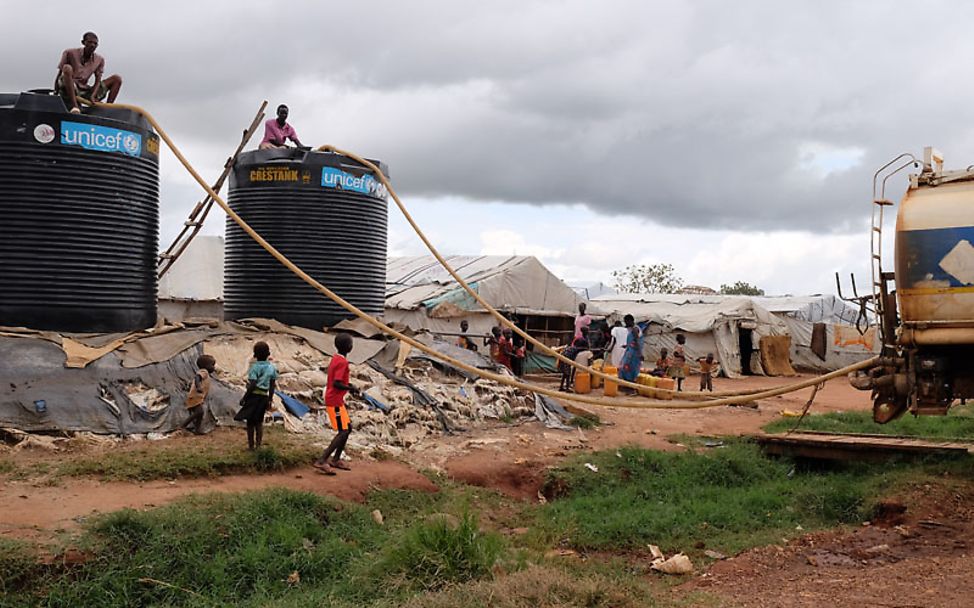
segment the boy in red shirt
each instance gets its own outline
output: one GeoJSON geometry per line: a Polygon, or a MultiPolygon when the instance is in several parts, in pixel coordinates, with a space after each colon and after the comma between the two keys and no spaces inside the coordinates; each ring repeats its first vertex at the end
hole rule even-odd
{"type": "Polygon", "coordinates": [[[335,346],[338,352],[333,356],[327,370],[327,383],[324,394],[325,408],[328,413],[332,427],[337,433],[327,448],[313,466],[325,475],[335,475],[335,469],[350,470],[349,466],[340,459],[351,431],[350,420],[344,401],[346,393],[350,392],[357,396],[360,392],[349,384],[350,370],[347,355],[353,348],[353,340],[349,334],[339,334],[335,339],[335,346]]]}

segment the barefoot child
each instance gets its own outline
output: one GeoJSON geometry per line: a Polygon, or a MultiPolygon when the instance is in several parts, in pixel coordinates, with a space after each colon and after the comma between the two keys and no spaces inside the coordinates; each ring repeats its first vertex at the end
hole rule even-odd
{"type": "Polygon", "coordinates": [[[700,391],[708,390],[713,393],[712,375],[719,362],[715,361],[713,353],[709,353],[705,358],[700,358],[697,360],[701,367],[700,382],[700,391]]]}
{"type": "Polygon", "coordinates": [[[205,403],[210,387],[210,375],[214,373],[216,361],[214,357],[203,354],[196,360],[198,370],[191,385],[186,401],[186,405],[189,417],[183,424],[181,428],[187,431],[192,424],[192,432],[198,435],[203,434],[202,427],[205,408],[205,403]]]}
{"type": "Polygon", "coordinates": [[[684,334],[677,334],[676,337],[677,344],[673,350],[671,363],[666,375],[676,380],[677,391],[682,391],[682,383],[686,376],[686,360],[685,345],[686,339],[684,334]]]}
{"type": "Polygon", "coordinates": [[[249,368],[247,390],[240,402],[241,409],[233,418],[238,421],[247,421],[247,427],[248,449],[253,450],[261,447],[264,414],[270,407],[278,373],[274,365],[269,361],[270,351],[269,347],[263,340],[254,344],[253,352],[256,360],[249,368]]]}
{"type": "Polygon", "coordinates": [[[350,420],[344,401],[346,393],[350,392],[354,395],[359,395],[359,390],[349,384],[350,372],[347,356],[353,346],[353,340],[349,334],[339,334],[335,339],[335,346],[338,351],[332,358],[327,371],[327,382],[324,399],[332,427],[337,433],[319,459],[312,465],[325,475],[335,475],[335,469],[350,470],[349,466],[341,461],[341,456],[351,431],[350,420]]]}

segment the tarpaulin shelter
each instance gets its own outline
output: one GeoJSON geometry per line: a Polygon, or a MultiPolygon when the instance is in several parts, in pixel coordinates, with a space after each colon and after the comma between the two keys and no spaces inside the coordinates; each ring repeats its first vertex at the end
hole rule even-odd
{"type": "MultiPolygon", "coordinates": [[[[517,318],[528,333],[550,345],[566,343],[573,330],[573,320],[580,302],[588,302],[532,256],[448,256],[447,261],[482,298],[499,311],[517,318]]],[[[385,321],[402,324],[414,330],[428,330],[440,333],[458,332],[460,320],[467,320],[472,334],[487,334],[497,321],[466,292],[432,256],[390,257],[387,263],[385,321]]],[[[588,313],[595,316],[603,314],[597,305],[589,305],[588,313]]]]}
{"type": "Polygon", "coordinates": [[[876,353],[879,346],[872,328],[861,336],[854,325],[858,312],[833,296],[768,297],[673,294],[620,294],[596,298],[595,303],[609,314],[611,321],[630,313],[644,329],[644,357],[650,367],[663,346],[672,352],[677,332],[687,336],[686,350],[691,361],[713,352],[725,374],[731,377],[749,373],[762,374],[766,372],[761,356],[761,338],[786,336],[790,339],[789,354],[791,366],[814,371],[830,371],[869,357],[876,353]]]}

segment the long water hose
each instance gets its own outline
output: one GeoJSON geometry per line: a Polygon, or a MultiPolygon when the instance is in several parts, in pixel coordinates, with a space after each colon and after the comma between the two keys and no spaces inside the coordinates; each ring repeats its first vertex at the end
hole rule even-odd
{"type": "MultiPolygon", "coordinates": [[[[448,262],[427,237],[401,201],[391,183],[378,166],[357,154],[328,145],[317,147],[318,152],[331,152],[349,157],[371,170],[379,179],[395,202],[401,212],[414,231],[437,261],[450,275],[482,308],[496,319],[500,324],[516,333],[539,349],[557,360],[605,380],[615,382],[622,386],[639,390],[640,385],[606,374],[602,371],[580,364],[556,351],[530,335],[504,316],[479,295],[448,262]]],[[[712,393],[708,395],[696,394],[690,400],[708,400],[714,397],[724,396],[723,393],[712,393]]],[[[666,389],[653,389],[664,393],[677,393],[666,389]]]]}
{"type": "MultiPolygon", "coordinates": [[[[485,310],[503,325],[518,334],[537,348],[561,361],[578,369],[622,386],[639,390],[641,385],[606,374],[602,371],[580,364],[558,352],[531,336],[505,317],[480,296],[447,261],[422,231],[398,196],[388,179],[376,164],[352,152],[340,149],[330,145],[324,145],[316,149],[320,152],[331,152],[349,157],[374,172],[395,202],[404,217],[427,248],[437,261],[464,290],[485,310]]],[[[755,389],[732,391],[717,391],[705,395],[701,393],[688,393],[653,387],[655,391],[693,401],[709,401],[715,398],[749,395],[759,393],[760,389],[755,389]]],[[[806,388],[804,384],[798,383],[790,386],[803,385],[799,388],[806,388]]]]}
{"type": "MultiPolygon", "coordinates": [[[[824,375],[790,385],[744,395],[704,401],[663,401],[659,400],[611,401],[574,394],[568,394],[525,383],[511,377],[480,369],[448,356],[388,326],[347,301],[298,267],[269,243],[238,215],[229,206],[194,169],[165,131],[149,112],[137,106],[124,104],[110,104],[115,107],[139,113],[150,123],[187,171],[236,224],[277,260],[297,276],[346,310],[365,321],[377,329],[427,354],[465,371],[501,384],[529,392],[596,406],[644,409],[699,409],[729,405],[736,405],[789,393],[821,383],[873,365],[878,361],[877,357],[851,365],[824,375]]],[[[640,387],[633,383],[625,383],[614,377],[600,374],[604,378],[622,385],[640,387]]],[[[372,164],[354,155],[348,155],[353,159],[367,163],[376,169],[372,164]]],[[[574,362],[562,357],[565,361],[574,362]]]]}

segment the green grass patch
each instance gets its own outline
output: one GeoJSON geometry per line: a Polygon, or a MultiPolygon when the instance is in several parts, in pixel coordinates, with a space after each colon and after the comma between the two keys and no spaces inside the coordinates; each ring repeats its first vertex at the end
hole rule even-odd
{"type": "Polygon", "coordinates": [[[4,458],[0,458],[0,474],[9,474],[14,472],[17,468],[16,464],[12,461],[8,459],[4,458]]]}
{"type": "Polygon", "coordinates": [[[568,422],[568,424],[586,430],[596,428],[601,423],[597,416],[584,416],[574,415],[568,422]]]}
{"type": "Polygon", "coordinates": [[[457,518],[444,514],[435,515],[407,529],[396,544],[392,545],[385,553],[378,566],[381,572],[398,580],[401,586],[427,591],[441,589],[451,583],[461,583],[489,576],[494,565],[499,559],[504,548],[503,540],[495,533],[485,533],[480,530],[476,518],[468,512],[457,518]]]}
{"type": "MultiPolygon", "coordinates": [[[[204,606],[382,608],[488,607],[501,608],[608,607],[718,605],[706,594],[678,598],[669,588],[682,580],[649,575],[646,544],[659,544],[667,554],[682,550],[704,565],[703,547],[733,553],[748,547],[773,543],[818,528],[858,523],[870,517],[874,502],[900,489],[945,488],[974,480],[970,461],[898,463],[815,470],[795,466],[791,461],[767,459],[749,442],[723,438],[723,448],[692,443],[687,451],[665,453],[631,447],[581,455],[550,472],[544,489],[550,501],[545,505],[517,501],[490,491],[439,479],[439,492],[392,490],[372,492],[362,505],[284,489],[187,497],[168,506],[145,511],[124,510],[94,519],[83,531],[60,542],[80,549],[89,560],[79,565],[39,565],[29,545],[0,542],[0,606],[143,606],[200,607],[204,606]],[[589,558],[547,556],[554,547],[575,547],[589,558]],[[381,510],[384,524],[378,525],[370,512],[381,510]]],[[[272,469],[280,465],[278,453],[250,458],[272,469]]]]}
{"type": "Polygon", "coordinates": [[[37,563],[37,558],[32,547],[26,543],[0,537],[0,598],[7,595],[23,590],[32,578],[39,570],[37,563]]]}
{"type": "MultiPolygon", "coordinates": [[[[878,424],[873,421],[871,412],[834,412],[805,416],[797,430],[806,430],[839,433],[861,433],[904,436],[933,439],[953,439],[974,440],[974,408],[968,405],[952,407],[947,416],[923,416],[917,417],[907,414],[887,424],[878,424]]],[[[781,418],[762,427],[767,433],[780,433],[790,431],[798,420],[794,418],[781,418]]]]}
{"type": "Polygon", "coordinates": [[[581,549],[608,550],[643,550],[648,543],[659,545],[667,552],[692,551],[699,543],[733,553],[747,547],[779,541],[782,536],[794,535],[798,525],[806,530],[860,522],[868,518],[873,500],[892,479],[892,469],[860,466],[843,470],[811,471],[797,470],[790,461],[767,459],[753,444],[727,439],[724,447],[699,452],[669,453],[633,448],[587,455],[551,472],[543,490],[553,501],[541,510],[536,518],[537,542],[544,544],[562,543],[581,549]],[[586,461],[599,467],[597,473],[583,466],[586,461]]]}
{"type": "Polygon", "coordinates": [[[242,473],[260,473],[280,471],[312,462],[319,452],[304,440],[300,442],[288,437],[282,432],[271,433],[269,428],[265,433],[265,446],[255,451],[246,450],[244,445],[230,445],[219,443],[204,444],[187,442],[141,446],[137,449],[117,450],[100,454],[85,454],[58,464],[54,472],[55,476],[96,476],[106,480],[140,481],[186,477],[206,477],[242,473]]]}
{"type": "MultiPolygon", "coordinates": [[[[0,573],[7,592],[0,604],[23,606],[263,606],[273,601],[288,606],[360,606],[384,602],[391,606],[423,590],[442,588],[491,576],[494,565],[507,548],[499,535],[481,531],[472,515],[413,518],[391,518],[380,527],[369,514],[374,505],[352,505],[301,492],[277,489],[237,495],[193,496],[163,508],[147,511],[123,510],[97,519],[76,542],[92,557],[83,565],[39,570],[29,555],[1,546],[0,573]],[[301,581],[287,580],[296,571],[301,581]]],[[[415,498],[425,510],[440,506],[418,493],[405,493],[398,496],[408,502],[415,498]]]]}

